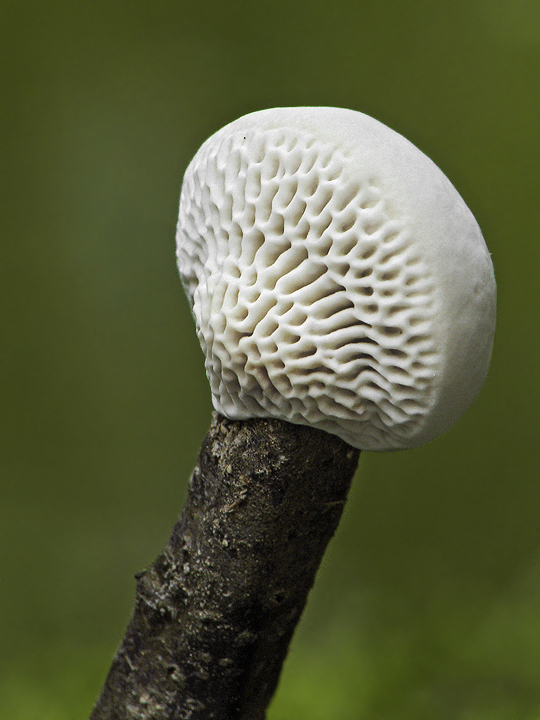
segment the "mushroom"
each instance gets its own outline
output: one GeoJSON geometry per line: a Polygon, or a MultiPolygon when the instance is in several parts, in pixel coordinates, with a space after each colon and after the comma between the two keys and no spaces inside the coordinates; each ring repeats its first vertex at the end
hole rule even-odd
{"type": "Polygon", "coordinates": [[[177,236],[178,266],[204,352],[214,408],[230,419],[270,417],[323,429],[359,449],[381,451],[416,447],[444,433],[465,411],[484,384],[491,356],[495,323],[495,283],[491,259],[477,222],[459,194],[440,169],[408,140],[371,117],[351,110],[326,107],[272,108],[252,113],[225,126],[202,145],[187,169],[182,187],[177,236]]]}
{"type": "Polygon", "coordinates": [[[133,615],[90,720],[189,718],[193,720],[262,720],[279,680],[282,664],[326,547],[339,522],[361,450],[394,450],[417,446],[445,431],[466,409],[486,379],[495,325],[495,285],[490,257],[473,215],[443,173],[406,139],[364,114],[336,108],[282,108],[249,114],[225,127],[205,142],[185,172],[178,224],[178,265],[204,352],[215,412],[191,479],[184,508],[166,547],[153,564],[137,575],[137,597],[133,615]]]}

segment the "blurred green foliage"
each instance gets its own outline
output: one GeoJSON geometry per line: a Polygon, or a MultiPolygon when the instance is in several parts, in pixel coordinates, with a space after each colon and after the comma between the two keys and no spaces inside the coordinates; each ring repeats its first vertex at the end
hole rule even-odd
{"type": "Polygon", "coordinates": [[[210,419],[210,402],[200,351],[176,273],[173,248],[177,200],[183,170],[202,141],[225,123],[249,111],[279,105],[336,105],[365,111],[408,137],[444,169],[476,214],[493,256],[499,288],[499,324],[492,370],[483,393],[462,420],[442,438],[414,452],[364,455],[344,521],[329,551],[293,647],[270,719],[353,720],[536,720],[540,706],[540,640],[538,408],[540,404],[537,270],[540,260],[536,212],[540,173],[540,14],[536,0],[349,0],[273,0],[188,3],[181,0],[0,1],[1,167],[0,316],[2,320],[0,478],[0,716],[9,720],[61,720],[88,715],[131,611],[133,575],[159,552],[181,507],[185,485],[210,419]]]}

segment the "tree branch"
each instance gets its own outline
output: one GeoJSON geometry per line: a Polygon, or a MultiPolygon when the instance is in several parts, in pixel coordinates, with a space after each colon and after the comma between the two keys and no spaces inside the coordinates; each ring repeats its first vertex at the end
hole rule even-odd
{"type": "Polygon", "coordinates": [[[166,547],[151,567],[138,574],[135,611],[89,720],[262,720],[277,685],[282,665],[326,547],[339,522],[360,452],[324,431],[270,419],[230,421],[215,413],[191,479],[185,506],[166,547]]]}

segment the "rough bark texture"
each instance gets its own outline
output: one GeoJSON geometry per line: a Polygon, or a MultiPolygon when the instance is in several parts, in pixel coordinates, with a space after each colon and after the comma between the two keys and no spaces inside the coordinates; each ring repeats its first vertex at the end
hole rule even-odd
{"type": "Polygon", "coordinates": [[[326,547],[338,524],[360,452],[326,432],[274,420],[230,421],[216,414],[202,447],[198,462],[191,478],[185,506],[166,547],[151,567],[139,573],[134,613],[90,720],[262,720],[279,680],[280,669],[326,547]]]}

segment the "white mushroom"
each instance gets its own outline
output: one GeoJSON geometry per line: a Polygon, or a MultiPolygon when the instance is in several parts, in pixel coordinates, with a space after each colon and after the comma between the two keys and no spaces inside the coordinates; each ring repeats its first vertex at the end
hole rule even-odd
{"type": "Polygon", "coordinates": [[[381,451],[419,446],[447,430],[466,410],[483,385],[491,357],[495,320],[495,283],[491,259],[477,223],[457,191],[435,164],[405,138],[365,114],[345,109],[300,107],[271,109],[249,114],[224,127],[203,144],[186,171],[182,188],[177,238],[179,271],[190,302],[203,351],[215,409],[230,419],[272,417],[327,430],[357,448],[381,451]]]}

